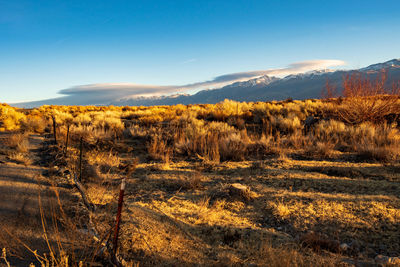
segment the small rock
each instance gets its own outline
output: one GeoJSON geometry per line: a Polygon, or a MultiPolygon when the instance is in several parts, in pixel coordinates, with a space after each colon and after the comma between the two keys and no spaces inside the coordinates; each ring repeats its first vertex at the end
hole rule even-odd
{"type": "Polygon", "coordinates": [[[346,251],[351,247],[347,244],[345,243],[342,243],[342,245],[341,243],[339,247],[341,249],[339,250],[346,251]]]}
{"type": "Polygon", "coordinates": [[[234,183],[229,186],[229,194],[232,196],[240,197],[242,199],[246,201],[248,201],[254,198],[254,194],[250,189],[250,188],[244,185],[238,183],[234,183]]]}
{"type": "Polygon", "coordinates": [[[235,183],[230,185],[230,189],[233,191],[241,192],[249,190],[250,189],[246,186],[238,183],[235,183]]]}

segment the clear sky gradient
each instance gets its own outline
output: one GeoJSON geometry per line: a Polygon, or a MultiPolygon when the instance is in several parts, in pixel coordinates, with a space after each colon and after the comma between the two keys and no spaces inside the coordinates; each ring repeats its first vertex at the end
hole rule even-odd
{"type": "Polygon", "coordinates": [[[367,0],[341,1],[267,1],[236,0],[224,1],[188,0],[182,1],[166,0],[118,1],[57,0],[45,1],[0,0],[0,102],[11,102],[30,101],[56,97],[58,91],[78,85],[100,83],[127,83],[168,85],[189,84],[209,80],[217,76],[230,73],[282,68],[294,62],[321,59],[343,60],[348,64],[342,68],[356,68],[400,57],[400,1],[371,1],[367,0]]]}

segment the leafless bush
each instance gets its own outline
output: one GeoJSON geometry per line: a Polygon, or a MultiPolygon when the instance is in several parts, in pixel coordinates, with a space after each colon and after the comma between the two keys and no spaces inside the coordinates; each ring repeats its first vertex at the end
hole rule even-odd
{"type": "MultiPolygon", "coordinates": [[[[344,76],[343,84],[342,101],[338,103],[334,114],[330,114],[336,116],[340,120],[350,124],[356,124],[368,121],[375,123],[382,122],[386,116],[393,114],[398,114],[400,111],[400,104],[399,100],[400,92],[400,83],[393,83],[390,89],[386,84],[387,77],[386,73],[383,69],[380,74],[372,82],[369,76],[366,76],[360,73],[355,72],[351,75],[344,76]]],[[[326,91],[331,93],[331,92],[335,91],[329,83],[327,83],[326,91]]]]}

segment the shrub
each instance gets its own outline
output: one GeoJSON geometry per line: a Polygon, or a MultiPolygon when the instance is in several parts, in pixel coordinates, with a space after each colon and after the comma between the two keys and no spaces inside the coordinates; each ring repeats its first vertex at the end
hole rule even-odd
{"type": "Polygon", "coordinates": [[[354,136],[356,137],[356,141],[353,145],[358,155],[365,159],[369,159],[387,162],[391,162],[396,161],[400,159],[400,133],[398,129],[393,125],[388,125],[386,124],[374,127],[370,124],[365,123],[354,129],[354,136]]]}
{"type": "Polygon", "coordinates": [[[120,159],[117,154],[112,152],[112,151],[107,152],[103,152],[96,150],[91,151],[91,152],[86,154],[87,159],[89,164],[99,166],[100,170],[104,173],[108,173],[118,168],[120,164],[120,159]]]}
{"type": "Polygon", "coordinates": [[[156,160],[160,160],[165,163],[169,163],[170,159],[172,155],[173,149],[167,145],[167,141],[163,140],[161,136],[155,135],[152,139],[147,145],[147,149],[149,154],[152,159],[156,160]]]}
{"type": "Polygon", "coordinates": [[[28,139],[26,134],[16,133],[18,134],[13,134],[8,137],[6,141],[6,144],[9,148],[14,149],[19,152],[24,153],[28,152],[29,146],[29,144],[28,139]]]}
{"type": "Polygon", "coordinates": [[[235,133],[231,134],[219,140],[219,151],[221,160],[237,160],[237,161],[246,159],[245,158],[247,149],[248,141],[245,139],[248,139],[247,134],[245,137],[245,132],[244,130],[241,134],[235,133]]]}
{"type": "Polygon", "coordinates": [[[272,136],[263,134],[260,138],[256,140],[252,140],[247,146],[247,155],[250,155],[257,158],[272,155],[278,155],[281,153],[281,149],[280,142],[275,140],[274,140],[272,136]]]}
{"type": "MultiPolygon", "coordinates": [[[[359,73],[355,72],[351,75],[346,76],[343,81],[343,98],[332,115],[337,116],[339,120],[343,121],[350,124],[357,124],[368,121],[376,123],[379,123],[383,121],[385,117],[391,114],[398,114],[400,111],[400,103],[399,99],[400,93],[400,83],[392,85],[392,88],[388,88],[386,84],[386,74],[384,70],[382,70],[381,74],[376,77],[374,81],[371,81],[369,77],[359,73]]],[[[328,82],[326,91],[333,91],[328,82]]]]}
{"type": "Polygon", "coordinates": [[[290,134],[295,132],[296,131],[301,129],[302,127],[301,123],[299,119],[295,114],[291,113],[288,117],[284,117],[281,115],[271,117],[271,124],[274,129],[285,134],[290,134]]]}
{"type": "Polygon", "coordinates": [[[400,158],[400,146],[398,145],[391,145],[377,146],[373,144],[369,143],[363,143],[358,145],[357,144],[356,149],[358,154],[362,159],[369,160],[373,160],[385,162],[394,162],[399,160],[400,158]]]}
{"type": "Polygon", "coordinates": [[[92,116],[92,122],[91,124],[97,128],[101,128],[107,130],[113,130],[117,132],[121,132],[124,128],[124,126],[120,118],[120,116],[118,112],[107,111],[105,112],[96,112],[91,114],[92,116]]]}
{"type": "Polygon", "coordinates": [[[306,154],[307,154],[312,157],[319,158],[331,158],[336,154],[334,148],[335,148],[335,144],[328,141],[324,141],[326,142],[316,142],[316,144],[309,146],[306,149],[306,154]]]}
{"type": "Polygon", "coordinates": [[[115,132],[110,131],[103,128],[97,128],[93,126],[82,126],[76,127],[71,128],[70,137],[71,141],[78,142],[82,136],[86,142],[90,144],[99,144],[107,142],[111,142],[114,141],[115,137],[115,132]]]}
{"type": "Polygon", "coordinates": [[[316,125],[314,130],[312,134],[313,139],[318,141],[321,142],[331,142],[336,143],[343,142],[348,139],[350,129],[342,122],[334,120],[323,120],[316,124],[316,125]]]}
{"type": "Polygon", "coordinates": [[[80,113],[74,118],[73,119],[73,123],[78,126],[79,125],[81,125],[86,126],[90,124],[92,120],[89,114],[87,113],[80,113]]]}
{"type": "Polygon", "coordinates": [[[21,122],[21,130],[25,132],[29,132],[38,133],[40,134],[44,132],[46,127],[47,127],[47,123],[45,119],[41,116],[35,115],[28,115],[25,120],[21,122]]]}
{"type": "Polygon", "coordinates": [[[11,107],[7,105],[0,105],[0,130],[14,131],[19,129],[19,128],[21,124],[25,119],[25,115],[14,108],[11,107]]]}

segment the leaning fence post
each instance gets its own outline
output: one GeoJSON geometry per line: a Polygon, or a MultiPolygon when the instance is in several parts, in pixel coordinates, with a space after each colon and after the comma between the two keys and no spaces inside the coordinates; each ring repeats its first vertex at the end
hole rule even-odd
{"type": "Polygon", "coordinates": [[[126,178],[123,178],[121,184],[119,197],[118,204],[118,209],[116,219],[116,223],[114,232],[113,247],[113,252],[115,256],[116,254],[118,242],[118,238],[120,225],[121,215],[123,203],[124,193],[126,185],[126,178]]]}
{"type": "Polygon", "coordinates": [[[83,150],[83,137],[81,137],[80,140],[80,151],[79,166],[79,181],[82,181],[82,166],[83,150]]]}
{"type": "Polygon", "coordinates": [[[65,145],[65,149],[64,154],[66,157],[68,150],[68,144],[69,138],[70,124],[68,124],[67,127],[67,131],[65,145]]]}
{"type": "Polygon", "coordinates": [[[56,120],[54,114],[52,117],[53,125],[53,127],[54,141],[57,146],[57,139],[56,124],[56,120]]]}

